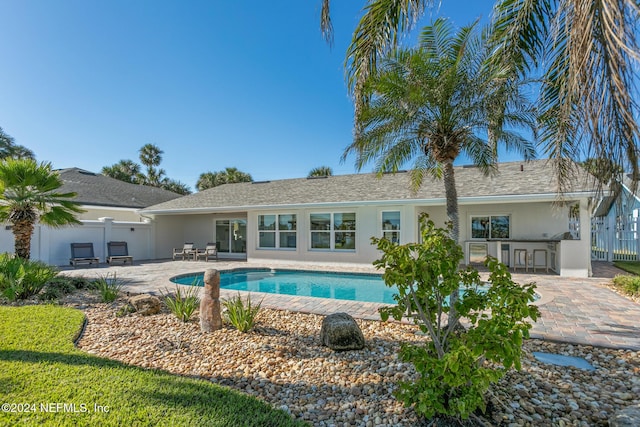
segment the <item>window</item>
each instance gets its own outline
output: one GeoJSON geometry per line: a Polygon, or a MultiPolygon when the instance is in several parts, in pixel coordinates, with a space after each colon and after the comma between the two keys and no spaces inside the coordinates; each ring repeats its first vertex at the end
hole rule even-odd
{"type": "Polygon", "coordinates": [[[295,249],[297,246],[297,222],[295,214],[284,214],[274,215],[258,215],[258,248],[278,248],[295,249]]]}
{"type": "Polygon", "coordinates": [[[394,243],[400,243],[400,211],[391,211],[389,212],[382,212],[382,237],[387,239],[394,243]]]}
{"type": "Polygon", "coordinates": [[[510,217],[507,215],[491,215],[487,216],[471,216],[471,237],[475,239],[508,239],[510,236],[510,217]]]}
{"type": "Polygon", "coordinates": [[[350,250],[355,250],[356,213],[318,213],[310,215],[311,249],[350,250]]]}

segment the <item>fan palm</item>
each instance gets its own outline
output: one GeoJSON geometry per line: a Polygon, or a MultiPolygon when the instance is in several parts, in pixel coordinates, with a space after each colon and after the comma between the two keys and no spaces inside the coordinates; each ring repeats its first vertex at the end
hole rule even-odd
{"type": "Polygon", "coordinates": [[[157,168],[160,164],[162,160],[162,156],[163,152],[160,148],[153,144],[145,144],[139,151],[140,162],[147,168],[147,172],[144,184],[157,187],[161,186],[162,179],[166,172],[162,169],[157,168]]]}
{"type": "Polygon", "coordinates": [[[314,168],[309,172],[308,177],[325,177],[332,176],[333,174],[331,167],[325,166],[322,166],[314,168]]]}
{"type": "Polygon", "coordinates": [[[250,174],[241,171],[234,167],[228,167],[220,173],[225,177],[225,182],[228,183],[251,182],[253,180],[250,174]]]}
{"type": "Polygon", "coordinates": [[[120,160],[119,162],[111,166],[107,166],[103,167],[101,173],[112,178],[122,181],[135,184],[144,181],[144,175],[141,174],[139,165],[130,160],[120,160]]]}
{"type": "Polygon", "coordinates": [[[25,259],[30,259],[30,247],[34,226],[37,221],[52,227],[58,227],[71,224],[80,224],[73,214],[84,212],[76,203],[70,200],[77,195],[73,193],[62,193],[56,192],[63,184],[57,172],[53,171],[50,163],[38,163],[31,159],[6,159],[0,162],[0,222],[11,222],[15,243],[15,252],[18,257],[25,259]]]}
{"type": "Polygon", "coordinates": [[[20,145],[16,145],[14,138],[9,135],[0,127],[0,159],[3,159],[11,157],[16,158],[27,158],[34,159],[34,153],[30,150],[25,147],[20,145]]]}
{"type": "MultiPolygon", "coordinates": [[[[542,71],[543,81],[540,100],[542,129],[541,137],[546,153],[556,160],[561,186],[570,177],[567,158],[578,160],[582,157],[609,158],[623,170],[630,170],[636,178],[640,176],[638,161],[638,127],[636,123],[637,105],[632,95],[634,88],[634,61],[638,59],[637,20],[640,15],[638,3],[633,0],[604,0],[595,2],[578,0],[497,0],[493,17],[495,53],[504,62],[515,66],[512,72],[521,74],[542,71]]],[[[401,34],[409,30],[434,2],[430,0],[368,0],[364,14],[354,32],[346,57],[348,83],[356,104],[356,113],[366,100],[364,84],[370,74],[374,73],[380,59],[397,44],[401,34]]],[[[321,27],[326,38],[331,41],[332,29],[329,11],[330,0],[322,0],[321,27]]]]}
{"type": "Polygon", "coordinates": [[[465,27],[456,32],[448,21],[439,19],[422,30],[417,49],[395,50],[384,59],[378,70],[367,79],[363,88],[367,100],[356,116],[357,132],[353,142],[344,152],[343,159],[355,152],[357,170],[373,160],[379,173],[396,171],[406,163],[413,160],[412,182],[415,189],[420,186],[425,173],[444,178],[447,215],[453,226],[450,237],[459,241],[458,207],[453,164],[460,154],[465,154],[487,174],[495,168],[498,144],[519,151],[526,160],[535,157],[535,149],[532,143],[511,130],[514,126],[527,126],[535,133],[535,113],[530,103],[520,94],[521,82],[510,79],[508,68],[489,62],[491,54],[486,35],[477,30],[476,25],[465,27]]]}
{"type": "Polygon", "coordinates": [[[207,189],[212,188],[225,183],[224,177],[222,177],[220,172],[205,172],[200,175],[196,184],[197,191],[203,191],[207,189]]]}

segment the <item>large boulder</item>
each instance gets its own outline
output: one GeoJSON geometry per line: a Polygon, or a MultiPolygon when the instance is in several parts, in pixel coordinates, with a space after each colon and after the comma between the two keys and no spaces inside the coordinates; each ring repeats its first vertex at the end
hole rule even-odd
{"type": "Polygon", "coordinates": [[[158,297],[148,294],[141,294],[129,298],[129,304],[134,307],[136,311],[142,315],[151,315],[159,313],[161,305],[160,300],[158,297]]]}
{"type": "Polygon", "coordinates": [[[220,272],[214,269],[207,269],[204,274],[204,286],[201,297],[199,315],[200,313],[200,324],[202,332],[211,332],[222,328],[221,310],[219,297],[220,293],[220,272]]]}
{"type": "Polygon", "coordinates": [[[353,317],[346,313],[335,313],[325,317],[322,323],[320,334],[321,344],[336,351],[357,350],[364,348],[365,342],[364,337],[361,330],[353,317]]]}
{"type": "Polygon", "coordinates": [[[640,426],[640,404],[636,404],[638,405],[631,406],[615,412],[609,420],[609,427],[635,427],[640,426]]]}

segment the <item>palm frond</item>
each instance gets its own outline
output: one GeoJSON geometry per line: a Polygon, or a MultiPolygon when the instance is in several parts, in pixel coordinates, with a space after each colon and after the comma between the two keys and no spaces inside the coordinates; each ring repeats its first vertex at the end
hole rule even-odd
{"type": "Polygon", "coordinates": [[[355,30],[346,54],[345,65],[347,77],[347,83],[356,105],[357,111],[364,101],[362,90],[365,80],[377,69],[378,61],[383,56],[391,49],[397,46],[399,35],[411,29],[427,7],[432,4],[432,0],[371,0],[364,9],[364,15],[355,30]]]}

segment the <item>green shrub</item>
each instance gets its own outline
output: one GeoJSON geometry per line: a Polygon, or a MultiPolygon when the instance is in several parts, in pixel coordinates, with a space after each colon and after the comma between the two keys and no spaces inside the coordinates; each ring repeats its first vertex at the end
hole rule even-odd
{"type": "Polygon", "coordinates": [[[108,273],[107,275],[94,280],[93,284],[97,290],[101,297],[103,303],[109,303],[115,301],[125,283],[117,279],[115,272],[112,279],[110,278],[108,273]]]}
{"type": "Polygon", "coordinates": [[[59,275],[47,282],[46,288],[55,288],[59,290],[61,294],[69,294],[73,292],[77,289],[73,282],[71,277],[59,275]]]}
{"type": "Polygon", "coordinates": [[[54,301],[59,299],[65,295],[72,293],[87,286],[88,280],[83,278],[78,278],[61,275],[58,275],[47,282],[47,283],[43,290],[39,295],[40,300],[45,301],[54,301]]]}
{"type": "Polygon", "coordinates": [[[79,290],[84,289],[95,289],[95,287],[94,283],[90,280],[84,277],[68,277],[69,281],[75,288],[79,290]]]}
{"type": "Polygon", "coordinates": [[[200,303],[199,292],[201,288],[196,286],[193,286],[182,292],[180,287],[176,285],[175,294],[171,295],[165,288],[166,293],[163,293],[164,301],[170,310],[176,317],[184,322],[188,322],[200,303]]]}
{"type": "Polygon", "coordinates": [[[459,264],[463,258],[462,248],[450,238],[448,230],[435,228],[433,222],[421,216],[422,243],[395,244],[386,239],[371,239],[384,254],[373,264],[378,268],[385,268],[383,276],[386,286],[397,287],[398,291],[394,296],[398,305],[380,309],[382,319],[386,320],[391,316],[399,321],[404,316],[413,320],[432,340],[422,345],[403,344],[399,354],[403,361],[413,363],[419,376],[416,382],[402,382],[395,396],[424,417],[445,416],[467,418],[477,409],[485,409],[484,396],[491,384],[497,382],[511,366],[519,370],[523,338],[528,338],[531,325],[526,319],[536,320],[539,314],[537,307],[528,304],[534,300],[534,284],[518,285],[513,282],[507,268],[492,257],[487,262],[490,286],[486,291],[481,290],[483,284],[477,271],[471,267],[460,271],[459,264]],[[459,324],[463,316],[470,325],[467,330],[459,324]],[[463,291],[462,297],[458,297],[461,287],[463,291]]]}
{"type": "Polygon", "coordinates": [[[636,297],[640,296],[640,277],[638,276],[618,275],[614,277],[613,282],[616,287],[626,294],[636,297]]]}
{"type": "Polygon", "coordinates": [[[63,296],[63,292],[57,287],[48,285],[44,289],[38,296],[38,298],[42,301],[53,301],[57,300],[63,296]]]}
{"type": "Polygon", "coordinates": [[[259,304],[252,304],[249,294],[244,301],[238,292],[237,296],[222,301],[223,306],[226,310],[225,314],[226,320],[241,332],[247,332],[253,328],[261,307],[262,300],[259,304]]]}
{"type": "Polygon", "coordinates": [[[52,280],[58,273],[56,269],[39,261],[26,260],[18,257],[13,257],[7,254],[0,254],[0,294],[11,301],[25,299],[33,296],[39,293],[48,281],[52,280]]]}

